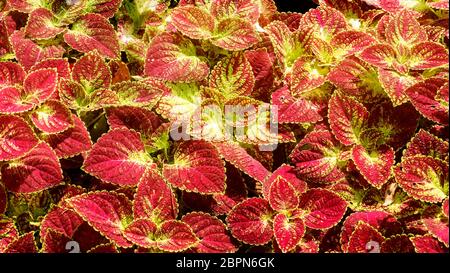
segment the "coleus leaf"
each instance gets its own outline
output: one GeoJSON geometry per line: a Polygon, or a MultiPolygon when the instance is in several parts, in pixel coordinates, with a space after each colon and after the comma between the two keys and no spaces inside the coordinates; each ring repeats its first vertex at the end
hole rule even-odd
{"type": "Polygon", "coordinates": [[[360,53],[359,57],[366,62],[379,68],[390,69],[396,60],[397,58],[397,54],[395,50],[391,45],[387,44],[376,44],[365,49],[360,53]]]}
{"type": "Polygon", "coordinates": [[[45,135],[43,138],[52,148],[58,157],[59,158],[66,158],[75,156],[83,152],[90,150],[92,146],[92,142],[88,131],[83,121],[78,117],[74,114],[72,114],[73,126],[61,133],[55,134],[45,135]]]}
{"type": "Polygon", "coordinates": [[[448,124],[448,107],[445,106],[438,102],[435,98],[438,90],[448,82],[447,80],[440,78],[431,78],[421,82],[417,83],[405,90],[405,94],[408,96],[411,102],[414,106],[422,115],[431,120],[445,125],[448,124]]]}
{"type": "Polygon", "coordinates": [[[165,164],[163,168],[163,175],[171,184],[183,190],[191,191],[205,194],[222,193],[225,191],[225,170],[223,161],[220,158],[219,154],[213,145],[205,141],[198,141],[195,140],[191,141],[182,142],[176,149],[174,153],[174,160],[173,164],[165,164]]]}
{"type": "Polygon", "coordinates": [[[1,20],[0,23],[0,56],[6,55],[7,54],[11,52],[11,46],[9,40],[9,36],[6,24],[5,24],[4,20],[1,20]]]}
{"type": "Polygon", "coordinates": [[[273,230],[270,221],[274,212],[270,207],[269,202],[261,198],[249,198],[237,205],[233,209],[226,219],[228,227],[235,238],[245,243],[253,245],[263,245],[269,242],[273,236],[273,230]]]}
{"type": "Polygon", "coordinates": [[[430,235],[425,235],[423,236],[419,235],[411,238],[411,240],[417,253],[443,253],[447,252],[443,245],[440,244],[439,241],[434,238],[430,235]]]}
{"type": "Polygon", "coordinates": [[[409,65],[411,69],[422,70],[448,65],[448,59],[449,55],[448,51],[445,47],[438,43],[434,42],[423,42],[418,44],[411,48],[411,54],[412,58],[409,61],[409,65]]]}
{"type": "Polygon", "coordinates": [[[301,19],[300,25],[311,27],[315,30],[315,36],[322,39],[326,41],[330,41],[333,36],[347,28],[347,24],[344,16],[340,12],[333,8],[320,6],[320,8],[312,9],[304,14],[301,19]]]}
{"type": "Polygon", "coordinates": [[[72,71],[72,79],[79,83],[83,86],[87,93],[90,93],[96,89],[105,88],[109,88],[111,84],[111,73],[108,66],[103,58],[97,49],[86,54],[79,59],[77,61],[73,66],[72,71]]]}
{"type": "Polygon", "coordinates": [[[345,177],[344,173],[338,168],[338,163],[340,160],[340,151],[341,147],[329,130],[318,128],[309,133],[299,142],[290,155],[291,160],[295,164],[297,172],[300,178],[309,181],[318,181],[328,183],[333,183],[345,177]]]}
{"type": "Polygon", "coordinates": [[[8,245],[19,237],[19,233],[17,229],[13,220],[11,219],[6,218],[0,220],[0,253],[4,253],[5,249],[9,246],[8,245]]]}
{"type": "Polygon", "coordinates": [[[343,216],[347,208],[347,204],[346,201],[333,192],[323,189],[310,189],[301,196],[299,207],[305,212],[303,219],[307,227],[315,229],[327,229],[339,223],[343,216]]]}
{"type": "Polygon", "coordinates": [[[428,231],[441,242],[445,244],[448,248],[449,244],[449,232],[448,217],[442,216],[442,209],[438,206],[429,206],[422,214],[422,221],[428,231]]]}
{"type": "Polygon", "coordinates": [[[43,47],[33,42],[32,40],[25,38],[25,32],[22,30],[16,31],[10,36],[11,45],[16,57],[18,61],[24,68],[27,72],[33,65],[45,59],[50,58],[61,58],[65,52],[65,49],[60,45],[51,45],[43,47]]]}
{"type": "Polygon", "coordinates": [[[179,35],[167,33],[163,33],[153,38],[147,51],[145,63],[145,75],[151,77],[162,80],[173,81],[198,81],[206,78],[209,72],[209,66],[196,55],[196,49],[194,45],[190,40],[186,39],[179,35]]]}
{"type": "Polygon", "coordinates": [[[18,113],[30,110],[35,106],[44,102],[52,96],[56,89],[58,76],[54,69],[41,69],[29,73],[25,79],[22,87],[7,87],[0,90],[0,113],[18,113]]]}
{"type": "Polygon", "coordinates": [[[157,129],[162,123],[161,119],[153,112],[144,108],[139,107],[123,106],[115,107],[107,108],[106,112],[108,123],[112,129],[121,128],[125,128],[132,129],[140,133],[141,133],[141,137],[146,138],[150,137],[157,129]]]}
{"type": "Polygon", "coordinates": [[[329,107],[328,116],[331,130],[337,139],[344,145],[350,145],[360,142],[359,138],[361,131],[365,125],[366,121],[368,118],[369,114],[365,106],[354,99],[346,96],[334,93],[329,102],[329,107]]]}
{"type": "Polygon", "coordinates": [[[380,81],[385,91],[390,98],[395,107],[407,102],[409,97],[405,94],[405,90],[417,83],[417,78],[413,76],[409,75],[404,75],[392,70],[379,69],[378,73],[380,81]]]}
{"type": "Polygon", "coordinates": [[[145,151],[144,145],[140,138],[140,134],[134,131],[127,129],[114,129],[109,132],[98,139],[97,143],[95,143],[85,161],[83,167],[85,171],[109,183],[121,185],[137,185],[139,181],[146,169],[151,163],[151,157],[145,151]]]}
{"type": "Polygon", "coordinates": [[[380,248],[381,253],[413,253],[415,252],[414,247],[411,241],[408,236],[404,234],[400,234],[386,239],[381,245],[381,250],[380,248]]]}
{"type": "Polygon", "coordinates": [[[303,53],[304,49],[300,43],[296,43],[296,40],[292,32],[291,32],[286,24],[280,21],[274,21],[265,27],[265,28],[273,47],[276,55],[280,63],[283,64],[285,69],[292,66],[294,62],[300,55],[300,53],[303,53]]]}
{"type": "Polygon", "coordinates": [[[252,93],[255,82],[255,80],[250,63],[246,58],[244,54],[239,54],[225,58],[218,62],[211,72],[209,80],[209,86],[218,90],[225,95],[226,99],[236,95],[244,95],[248,96],[252,93]]]}
{"type": "Polygon", "coordinates": [[[118,246],[126,248],[131,246],[131,244],[124,236],[124,231],[131,221],[132,217],[132,204],[125,195],[112,192],[90,192],[90,193],[79,195],[71,198],[67,200],[71,207],[86,221],[95,229],[118,245],[118,246]]]}
{"type": "Polygon", "coordinates": [[[116,104],[118,100],[117,95],[109,89],[99,88],[101,89],[88,89],[92,93],[88,93],[86,89],[81,84],[71,80],[60,79],[59,88],[59,93],[60,101],[64,103],[68,107],[75,110],[87,112],[97,110],[103,107],[107,107],[116,104]]]}
{"type": "Polygon", "coordinates": [[[333,54],[336,58],[340,58],[354,54],[360,52],[369,46],[373,45],[377,40],[369,34],[359,31],[355,31],[351,30],[349,31],[344,31],[339,33],[334,36],[330,42],[330,44],[333,48],[333,54]]]}
{"type": "Polygon", "coordinates": [[[180,221],[173,220],[165,221],[158,227],[148,219],[140,219],[133,222],[126,228],[125,233],[128,239],[138,245],[147,248],[158,248],[165,251],[172,252],[177,252],[182,251],[197,244],[197,238],[190,227],[186,224],[180,221]]]}
{"type": "Polygon", "coordinates": [[[202,7],[192,6],[180,6],[174,9],[171,14],[172,22],[177,29],[182,33],[190,38],[195,39],[207,39],[211,37],[214,30],[215,24],[214,18],[209,13],[206,9],[202,7]]]}
{"type": "Polygon", "coordinates": [[[302,219],[300,218],[289,219],[286,215],[280,213],[275,216],[273,222],[274,235],[277,242],[279,246],[283,253],[289,252],[295,248],[302,238],[305,232],[305,225],[302,219]]]}
{"type": "Polygon", "coordinates": [[[404,157],[408,157],[420,155],[433,157],[434,159],[446,160],[447,157],[448,159],[449,143],[437,137],[422,129],[419,130],[419,131],[411,140],[407,145],[407,147],[403,154],[404,157]]]}
{"type": "Polygon", "coordinates": [[[88,250],[87,253],[119,253],[116,246],[113,244],[110,243],[106,244],[101,244],[94,247],[88,250]]]}
{"type": "Polygon", "coordinates": [[[60,163],[56,155],[50,147],[45,142],[41,142],[29,152],[22,157],[8,162],[8,164],[3,166],[1,170],[2,175],[2,179],[6,187],[9,191],[21,193],[28,193],[40,191],[57,185],[62,181],[63,177],[60,163]]]}
{"type": "Polygon", "coordinates": [[[292,185],[282,176],[277,176],[271,184],[268,196],[268,200],[272,208],[277,211],[286,211],[296,209],[299,203],[299,198],[296,190],[293,185],[292,185]]]}
{"type": "Polygon", "coordinates": [[[374,247],[370,244],[377,244],[379,248],[384,241],[386,239],[375,229],[370,225],[360,220],[357,224],[355,229],[350,238],[349,242],[348,253],[366,253],[372,251],[371,247],[374,247]]]}
{"type": "Polygon", "coordinates": [[[351,237],[354,232],[358,222],[363,222],[373,227],[375,230],[384,231],[382,235],[386,237],[395,234],[399,233],[401,230],[401,224],[397,220],[397,219],[390,214],[384,211],[363,211],[359,212],[355,212],[346,218],[343,225],[341,235],[340,237],[342,250],[344,252],[348,252],[349,246],[349,241],[351,237]]]}
{"type": "Polygon", "coordinates": [[[360,172],[369,183],[375,187],[379,188],[387,182],[391,174],[391,169],[394,164],[394,150],[390,147],[386,145],[381,146],[376,149],[372,149],[368,150],[361,145],[357,145],[352,148],[352,158],[356,166],[360,172]]]}
{"type": "Polygon", "coordinates": [[[61,207],[53,207],[48,213],[41,222],[40,235],[41,238],[45,238],[48,232],[52,230],[52,231],[56,231],[70,238],[71,238],[79,227],[84,221],[76,212],[70,209],[61,207]]]}
{"type": "Polygon", "coordinates": [[[32,11],[29,16],[27,24],[25,28],[25,34],[29,37],[33,39],[50,39],[63,32],[65,29],[57,26],[57,20],[54,15],[51,11],[45,8],[39,8],[32,11]]]}
{"type": "Polygon", "coordinates": [[[39,129],[45,133],[51,134],[60,133],[70,128],[73,124],[72,118],[72,114],[69,109],[57,100],[49,100],[41,105],[31,113],[31,119],[34,125],[39,129]]]}
{"type": "Polygon", "coordinates": [[[59,232],[52,229],[46,233],[45,237],[41,237],[42,246],[41,251],[45,253],[66,253],[67,251],[65,248],[66,244],[70,241],[72,241],[72,239],[64,234],[59,232]]]}
{"type": "Polygon", "coordinates": [[[349,95],[355,97],[359,100],[365,102],[380,99],[383,95],[385,93],[378,79],[378,71],[368,64],[355,56],[349,56],[342,61],[328,73],[327,78],[329,81],[349,95]]]}
{"type": "Polygon", "coordinates": [[[321,86],[325,83],[326,77],[325,72],[320,69],[313,67],[310,62],[306,62],[300,58],[293,64],[292,73],[292,77],[290,83],[290,87],[294,95],[297,95],[305,92],[310,91],[321,86]]]}
{"type": "Polygon", "coordinates": [[[19,237],[15,240],[11,242],[5,250],[4,253],[36,253],[38,252],[35,240],[34,239],[34,232],[31,231],[19,237]]]}
{"type": "Polygon", "coordinates": [[[211,2],[210,10],[213,17],[220,19],[229,17],[244,18],[248,20],[253,23],[257,22],[260,15],[260,6],[255,1],[251,0],[216,0],[211,2]]]}
{"type": "Polygon", "coordinates": [[[411,196],[417,199],[427,202],[439,202],[445,199],[448,194],[449,185],[448,187],[449,180],[448,175],[448,164],[441,160],[426,156],[414,156],[412,157],[403,158],[400,165],[394,168],[394,176],[401,187],[411,196]]]}
{"type": "Polygon", "coordinates": [[[286,86],[272,93],[272,104],[278,106],[278,123],[314,123],[322,120],[323,119],[321,115],[319,115],[319,110],[318,106],[311,102],[305,99],[301,98],[297,98],[293,97],[288,87],[286,86]]]}
{"type": "MultiPolygon", "coordinates": [[[[299,196],[306,192],[307,188],[307,183],[297,178],[296,173],[293,167],[289,165],[283,164],[268,177],[262,182],[263,190],[263,196],[270,201],[270,193],[272,185],[275,181],[280,179],[279,183],[282,187],[285,182],[284,181],[288,182],[289,184],[288,188],[293,187],[295,191],[295,195],[299,196]]],[[[295,208],[298,204],[298,199],[297,202],[290,195],[292,201],[293,199],[295,203],[295,208]]],[[[272,208],[274,206],[271,204],[272,208]]],[[[276,191],[275,193],[280,191],[276,191]]]]}
{"type": "Polygon", "coordinates": [[[148,170],[143,176],[139,182],[133,204],[133,213],[135,219],[142,218],[150,219],[154,224],[159,224],[167,220],[175,220],[178,212],[178,204],[171,188],[166,183],[159,173],[154,170],[148,170]]]}
{"type": "Polygon", "coordinates": [[[442,205],[442,209],[445,216],[447,216],[448,219],[449,215],[449,198],[446,198],[443,203],[442,205]]]}
{"type": "Polygon", "coordinates": [[[190,120],[192,115],[198,110],[202,103],[202,98],[198,84],[192,83],[177,83],[179,84],[170,85],[170,89],[164,95],[158,103],[158,106],[156,110],[160,115],[172,121],[183,121],[190,120]]]}
{"type": "MultiPolygon", "coordinates": [[[[46,59],[41,61],[37,63],[31,67],[30,71],[33,71],[41,69],[46,69],[50,68],[55,69],[58,75],[58,79],[62,78],[67,79],[69,79],[71,75],[70,66],[67,58],[48,58],[46,59]]],[[[52,96],[52,98],[56,98],[58,97],[52,96]]]]}
{"type": "Polygon", "coordinates": [[[389,23],[387,24],[385,33],[387,42],[393,45],[413,45],[427,40],[427,36],[425,31],[412,13],[408,9],[404,9],[399,12],[394,15],[396,16],[384,15],[390,17],[389,23]]]}
{"type": "Polygon", "coordinates": [[[200,242],[192,249],[198,253],[231,253],[236,252],[238,248],[229,235],[227,231],[226,227],[222,221],[217,218],[205,213],[196,212],[192,212],[187,214],[182,217],[181,221],[189,225],[200,240],[200,242]]]}
{"type": "Polygon", "coordinates": [[[252,46],[258,42],[258,37],[256,32],[252,24],[248,21],[244,19],[231,17],[221,20],[217,25],[215,30],[214,37],[211,41],[214,45],[230,51],[237,51],[246,49],[252,46]]]}
{"type": "Polygon", "coordinates": [[[35,135],[31,127],[27,124],[25,120],[17,116],[12,116],[0,115],[0,161],[16,159],[24,155],[28,152],[35,146],[38,144],[38,140],[35,135]]]}
{"type": "Polygon", "coordinates": [[[0,62],[0,88],[2,87],[9,86],[13,86],[17,84],[20,85],[22,84],[26,76],[26,74],[23,68],[19,64],[12,62],[0,62]]]}
{"type": "Polygon", "coordinates": [[[270,173],[259,161],[250,156],[246,150],[237,143],[225,142],[220,143],[213,143],[219,152],[222,157],[236,167],[256,180],[262,182],[270,173]]]}
{"type": "Polygon", "coordinates": [[[114,16],[114,15],[117,11],[122,3],[122,0],[87,0],[86,7],[87,11],[89,12],[93,12],[101,15],[107,18],[110,18],[114,16]]]}
{"type": "Polygon", "coordinates": [[[120,49],[118,39],[113,27],[106,18],[98,14],[91,13],[82,16],[74,23],[69,31],[64,34],[64,41],[73,48],[78,51],[86,53],[96,49],[102,56],[114,59],[119,57],[120,49]]]}
{"type": "Polygon", "coordinates": [[[146,83],[142,82],[124,81],[119,83],[115,84],[111,87],[112,91],[117,95],[118,102],[116,103],[119,105],[143,107],[151,108],[156,104],[163,94],[167,89],[167,88],[164,84],[156,82],[151,82],[146,83]]]}

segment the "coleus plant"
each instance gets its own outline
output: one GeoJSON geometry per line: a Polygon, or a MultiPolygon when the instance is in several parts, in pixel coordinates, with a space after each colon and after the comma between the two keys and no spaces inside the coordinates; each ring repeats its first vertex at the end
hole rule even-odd
{"type": "Polygon", "coordinates": [[[7,0],[0,2],[0,252],[68,252],[75,243],[81,252],[195,252],[200,253],[263,252],[448,252],[449,137],[448,86],[448,1],[317,0],[317,7],[304,13],[278,11],[274,0],[7,0]]]}

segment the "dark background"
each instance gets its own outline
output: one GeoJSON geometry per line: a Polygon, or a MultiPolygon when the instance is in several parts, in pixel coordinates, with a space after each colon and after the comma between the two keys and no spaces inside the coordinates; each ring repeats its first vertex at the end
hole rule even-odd
{"type": "Polygon", "coordinates": [[[276,4],[278,8],[278,11],[283,12],[289,12],[287,11],[294,12],[306,13],[309,9],[317,7],[317,3],[316,5],[312,0],[275,0],[276,4]]]}

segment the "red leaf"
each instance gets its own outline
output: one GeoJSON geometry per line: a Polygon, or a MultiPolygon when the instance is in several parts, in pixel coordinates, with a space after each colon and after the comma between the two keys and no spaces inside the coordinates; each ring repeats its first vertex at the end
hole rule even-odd
{"type": "Polygon", "coordinates": [[[322,189],[311,189],[301,196],[299,207],[306,212],[303,218],[307,227],[315,229],[327,229],[337,224],[342,218],[347,208],[347,202],[336,194],[330,191],[322,189]]]}
{"type": "Polygon", "coordinates": [[[128,240],[139,246],[147,248],[152,248],[157,247],[157,240],[156,235],[158,227],[155,223],[148,219],[139,219],[135,220],[126,227],[124,234],[128,240]]]}
{"type": "Polygon", "coordinates": [[[107,243],[109,244],[101,244],[94,247],[87,251],[87,253],[118,253],[118,251],[115,245],[111,243],[107,243]]]}
{"type": "Polygon", "coordinates": [[[73,125],[72,114],[68,108],[66,108],[63,104],[56,100],[49,100],[31,113],[31,119],[34,125],[39,129],[45,133],[52,134],[59,133],[64,131],[68,129],[73,125]]]}
{"type": "Polygon", "coordinates": [[[223,161],[220,159],[219,154],[213,145],[205,141],[187,141],[180,144],[175,151],[173,164],[165,164],[163,168],[164,177],[173,185],[183,190],[191,191],[205,194],[222,193],[225,191],[225,170],[223,161]]]}
{"type": "Polygon", "coordinates": [[[226,50],[233,51],[237,51],[246,49],[252,46],[258,42],[258,37],[256,32],[253,26],[249,21],[239,18],[232,17],[221,20],[218,24],[216,28],[216,32],[214,37],[211,41],[213,44],[226,50]]]}
{"type": "Polygon", "coordinates": [[[334,93],[329,102],[329,107],[328,116],[331,130],[337,139],[344,145],[351,145],[359,142],[360,133],[366,124],[369,114],[366,108],[361,103],[350,97],[339,95],[334,93]]]}
{"type": "Polygon", "coordinates": [[[84,221],[80,216],[72,210],[67,208],[57,207],[53,207],[46,215],[41,222],[40,235],[41,238],[45,238],[49,231],[55,231],[60,233],[64,235],[69,238],[72,238],[74,234],[79,227],[84,221]]]}
{"type": "Polygon", "coordinates": [[[428,231],[441,242],[445,244],[448,248],[449,244],[449,224],[448,217],[444,217],[441,215],[442,211],[440,207],[436,206],[429,206],[422,214],[422,221],[428,231]]]}
{"type": "Polygon", "coordinates": [[[360,53],[360,58],[369,63],[377,67],[386,69],[390,69],[397,58],[396,53],[393,47],[388,44],[377,44],[367,48],[360,53]]]}
{"type": "Polygon", "coordinates": [[[404,9],[399,12],[395,14],[387,25],[385,34],[387,42],[394,45],[402,45],[404,44],[409,45],[413,45],[420,42],[427,40],[427,36],[425,31],[422,28],[420,24],[416,19],[414,15],[407,9],[404,9]]]}
{"type": "Polygon", "coordinates": [[[146,53],[145,70],[145,75],[161,80],[174,81],[198,81],[206,78],[209,72],[209,68],[208,65],[196,56],[196,51],[195,47],[191,41],[183,38],[182,36],[168,33],[164,33],[153,38],[146,53]]]}
{"type": "Polygon", "coordinates": [[[372,45],[376,42],[375,38],[368,34],[364,32],[350,30],[352,31],[344,31],[339,33],[333,37],[330,44],[333,48],[335,56],[339,57],[351,55],[360,52],[367,47],[372,45]]]}
{"type": "Polygon", "coordinates": [[[217,218],[205,213],[196,212],[192,212],[183,216],[181,220],[190,226],[200,241],[193,249],[198,253],[231,253],[236,252],[238,248],[231,238],[228,234],[226,227],[222,222],[222,221],[217,218]]]}
{"type": "Polygon", "coordinates": [[[373,186],[377,188],[381,188],[388,180],[391,174],[391,169],[394,164],[394,150],[390,147],[385,145],[381,146],[376,149],[367,151],[362,145],[358,145],[353,147],[352,152],[352,158],[356,166],[367,181],[373,186]]]}
{"type": "Polygon", "coordinates": [[[31,127],[21,118],[16,116],[12,116],[0,115],[0,161],[16,159],[24,155],[37,145],[38,141],[31,127]]]}
{"type": "Polygon", "coordinates": [[[96,144],[92,148],[84,163],[83,169],[87,172],[109,183],[121,185],[137,185],[137,184],[147,168],[151,163],[151,157],[145,152],[144,145],[140,138],[140,134],[134,131],[127,129],[115,129],[99,138],[96,144]]]}
{"type": "Polygon", "coordinates": [[[51,69],[41,69],[33,71],[27,75],[25,79],[23,84],[26,95],[36,98],[34,100],[32,99],[28,102],[35,104],[39,104],[45,102],[49,98],[50,98],[55,91],[57,86],[58,75],[55,69],[49,68],[51,69]]]}
{"type": "Polygon", "coordinates": [[[292,77],[290,83],[291,89],[293,94],[296,95],[312,90],[321,86],[325,83],[326,75],[320,70],[314,67],[308,62],[306,62],[300,58],[293,64],[292,73],[292,77]]]}
{"type": "Polygon", "coordinates": [[[411,55],[412,57],[410,61],[410,65],[411,69],[415,69],[420,70],[428,69],[448,65],[448,60],[449,56],[448,51],[444,46],[438,43],[432,42],[423,42],[418,44],[411,48],[411,55]]]}
{"type": "Polygon", "coordinates": [[[174,194],[171,189],[157,172],[149,169],[143,176],[139,182],[134,200],[133,207],[134,218],[148,218],[154,223],[159,224],[167,220],[176,219],[178,212],[178,204],[174,194]]]}
{"type": "Polygon", "coordinates": [[[237,144],[235,143],[227,143],[223,142],[221,143],[216,143],[214,144],[223,158],[242,171],[247,174],[251,177],[260,182],[264,181],[264,180],[270,173],[261,163],[248,154],[246,150],[237,144]]]}
{"type": "Polygon", "coordinates": [[[414,253],[415,251],[414,247],[411,241],[407,235],[402,234],[400,235],[396,235],[392,237],[385,240],[381,245],[381,253],[414,253]]]}
{"type": "Polygon", "coordinates": [[[72,79],[82,85],[86,89],[87,93],[91,93],[93,90],[101,88],[109,88],[111,84],[111,73],[104,59],[100,56],[98,51],[93,51],[81,57],[73,66],[72,73],[72,79]]]}
{"type": "Polygon", "coordinates": [[[88,0],[88,6],[91,10],[91,11],[102,15],[103,16],[107,18],[113,17],[114,15],[118,10],[122,3],[122,1],[120,0],[88,0]]]}
{"type": "Polygon", "coordinates": [[[274,228],[274,232],[275,238],[279,246],[283,253],[289,252],[295,248],[302,238],[305,232],[305,225],[302,220],[303,219],[298,218],[294,219],[290,219],[283,214],[277,214],[274,218],[273,222],[274,228]]]}
{"type": "Polygon", "coordinates": [[[39,8],[33,10],[29,15],[28,21],[25,30],[25,34],[29,37],[33,39],[50,39],[63,32],[65,28],[61,28],[56,25],[57,20],[54,15],[50,10],[43,8],[39,8]]]}
{"type": "Polygon", "coordinates": [[[170,252],[177,252],[185,250],[198,244],[198,239],[193,232],[191,227],[184,223],[180,221],[174,220],[170,220],[165,222],[159,227],[158,234],[160,239],[157,243],[158,247],[162,250],[170,252]]]}
{"type": "Polygon", "coordinates": [[[50,229],[43,238],[41,236],[42,246],[41,252],[48,253],[66,253],[71,249],[67,250],[66,249],[66,245],[69,241],[73,240],[69,237],[57,231],[50,229]]]}
{"type": "Polygon", "coordinates": [[[111,88],[114,94],[117,95],[117,105],[132,106],[152,108],[156,104],[163,94],[167,91],[167,87],[162,83],[154,81],[155,82],[142,82],[124,81],[113,85],[111,88]]]}
{"type": "Polygon", "coordinates": [[[25,38],[25,34],[23,30],[19,30],[14,32],[10,37],[11,44],[13,49],[15,53],[16,58],[21,65],[28,71],[32,66],[39,62],[48,58],[61,58],[65,52],[65,49],[60,45],[51,45],[44,47],[40,46],[29,39],[25,38]]]}
{"type": "Polygon", "coordinates": [[[272,104],[278,106],[278,123],[314,123],[322,120],[323,119],[319,113],[319,107],[307,100],[302,98],[294,98],[291,93],[287,86],[285,86],[272,93],[272,104]]]}
{"type": "Polygon", "coordinates": [[[273,230],[270,221],[274,212],[271,209],[268,201],[260,198],[250,198],[235,206],[226,219],[229,228],[233,236],[242,242],[253,245],[263,245],[269,242],[273,236],[273,230]]]}
{"type": "Polygon", "coordinates": [[[350,238],[349,242],[348,253],[369,253],[372,251],[376,253],[380,251],[380,245],[384,242],[385,238],[375,229],[370,225],[360,220],[357,224],[355,229],[350,238]],[[374,247],[374,249],[371,248],[374,247]]]}
{"type": "MultiPolygon", "coordinates": [[[[53,58],[54,59],[50,58],[37,63],[31,67],[30,71],[34,71],[42,69],[49,69],[51,68],[56,69],[57,75],[58,73],[58,78],[60,78],[69,79],[71,75],[70,68],[70,66],[67,58],[62,59],[60,58],[57,59],[53,58]]],[[[53,96],[53,98],[58,98],[54,96],[53,96]]]]}
{"type": "Polygon", "coordinates": [[[252,0],[216,0],[211,2],[211,6],[210,8],[212,16],[217,19],[221,19],[231,17],[243,18],[248,20],[253,23],[257,22],[260,15],[260,8],[258,3],[252,0]]]}
{"type": "Polygon", "coordinates": [[[248,96],[252,93],[255,81],[251,66],[243,53],[225,58],[219,61],[211,72],[209,80],[209,86],[218,90],[228,98],[232,96],[240,95],[244,95],[248,96]]]}
{"type": "Polygon", "coordinates": [[[1,170],[2,175],[2,179],[6,187],[9,191],[21,193],[29,193],[39,191],[58,185],[62,181],[63,177],[60,163],[52,149],[46,143],[41,142],[31,150],[31,151],[21,158],[8,162],[8,164],[3,166],[1,170]]]}
{"type": "Polygon", "coordinates": [[[144,108],[136,107],[124,106],[119,107],[106,108],[107,119],[111,129],[126,128],[134,130],[140,133],[145,137],[149,137],[161,126],[162,122],[158,116],[153,112],[144,108]]]}
{"type": "Polygon", "coordinates": [[[20,85],[22,84],[26,76],[24,69],[18,64],[13,62],[0,62],[0,90],[2,87],[9,86],[13,86],[17,84],[20,85]]]}
{"type": "Polygon", "coordinates": [[[338,167],[338,161],[341,153],[339,144],[328,130],[322,129],[316,129],[309,133],[299,142],[290,155],[291,160],[295,164],[297,173],[301,179],[305,179],[307,181],[319,181],[325,183],[332,183],[344,178],[344,174],[338,167]]]}
{"type": "Polygon", "coordinates": [[[277,211],[286,211],[296,209],[299,203],[299,198],[297,192],[293,186],[282,176],[277,176],[271,184],[268,197],[268,200],[272,208],[277,211]]]}
{"type": "Polygon", "coordinates": [[[304,14],[301,20],[300,26],[302,25],[314,28],[316,36],[324,40],[329,41],[333,36],[347,28],[347,24],[345,18],[342,13],[332,8],[324,6],[318,7],[320,8],[312,9],[304,14]]]}
{"type": "Polygon", "coordinates": [[[442,209],[445,216],[449,217],[449,198],[447,197],[444,201],[442,205],[442,209]]]}
{"type": "Polygon", "coordinates": [[[214,18],[202,7],[190,6],[181,6],[174,9],[171,14],[172,22],[177,29],[185,35],[193,39],[207,39],[211,37],[214,30],[215,24],[214,18]]]}
{"type": "Polygon", "coordinates": [[[444,161],[425,156],[415,156],[411,157],[403,158],[401,164],[394,168],[394,173],[397,183],[411,196],[422,201],[434,203],[443,201],[448,195],[448,175],[448,164],[444,161]]]}
{"type": "Polygon", "coordinates": [[[307,183],[297,178],[296,174],[293,167],[285,164],[283,164],[274,172],[263,182],[263,195],[265,199],[269,199],[271,186],[274,181],[278,179],[283,179],[288,182],[295,189],[296,195],[301,196],[307,189],[307,183]]]}
{"type": "Polygon", "coordinates": [[[423,236],[416,236],[411,238],[411,240],[417,253],[445,253],[448,251],[439,242],[431,236],[430,235],[427,235],[423,236]]]}
{"type": "Polygon", "coordinates": [[[46,135],[44,139],[53,149],[59,158],[66,158],[75,156],[83,152],[90,150],[92,146],[92,142],[88,131],[83,121],[74,114],[72,116],[74,126],[63,132],[58,134],[46,135]]]}
{"type": "Polygon", "coordinates": [[[38,251],[34,238],[34,232],[29,232],[25,234],[16,239],[15,241],[11,242],[5,250],[4,253],[37,253],[38,251]]]}
{"type": "Polygon", "coordinates": [[[15,225],[14,221],[6,218],[0,220],[0,253],[4,253],[6,248],[14,241],[19,237],[19,233],[15,225]]]}
{"type": "Polygon", "coordinates": [[[436,159],[444,160],[448,157],[449,147],[449,143],[437,137],[422,129],[419,130],[419,131],[411,140],[407,145],[405,152],[403,153],[403,157],[408,157],[420,155],[432,157],[436,159]]]}
{"type": "Polygon", "coordinates": [[[87,53],[90,51],[97,49],[102,56],[114,59],[119,57],[120,49],[118,39],[113,27],[106,18],[98,14],[91,13],[82,16],[74,23],[69,31],[64,34],[64,41],[70,46],[76,50],[82,52],[87,53]]]}
{"type": "Polygon", "coordinates": [[[397,233],[401,232],[401,226],[395,217],[384,211],[364,211],[360,212],[355,212],[348,216],[344,222],[342,229],[342,232],[340,237],[342,250],[344,252],[348,252],[350,238],[354,232],[357,224],[361,221],[372,226],[376,230],[384,231],[382,235],[387,237],[397,233]]]}
{"type": "Polygon", "coordinates": [[[438,90],[448,82],[448,80],[440,78],[431,78],[421,82],[420,82],[412,86],[405,90],[405,93],[409,98],[414,106],[422,115],[431,120],[442,124],[447,125],[449,117],[448,112],[448,108],[437,101],[436,101],[435,97],[438,90]]]}
{"type": "Polygon", "coordinates": [[[91,192],[89,193],[80,195],[70,198],[67,201],[81,217],[102,234],[117,244],[118,246],[126,248],[132,245],[125,239],[124,234],[125,229],[131,221],[132,213],[132,205],[125,195],[112,192],[91,192]]]}

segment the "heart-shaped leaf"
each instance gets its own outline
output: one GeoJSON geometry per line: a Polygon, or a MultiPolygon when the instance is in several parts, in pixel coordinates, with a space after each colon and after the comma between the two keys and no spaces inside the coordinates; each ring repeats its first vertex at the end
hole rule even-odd
{"type": "Polygon", "coordinates": [[[214,30],[215,24],[214,18],[210,15],[206,9],[200,7],[192,6],[181,6],[174,9],[171,14],[172,22],[177,29],[182,33],[190,38],[195,39],[207,39],[211,37],[214,30]]]}
{"type": "Polygon", "coordinates": [[[277,214],[274,218],[273,222],[274,234],[276,240],[279,246],[283,253],[288,252],[295,248],[300,241],[304,235],[305,230],[305,226],[301,218],[289,219],[286,215],[282,214],[277,214]]]}
{"type": "Polygon", "coordinates": [[[35,135],[31,127],[21,118],[16,116],[12,116],[0,115],[0,161],[16,159],[24,155],[32,149],[39,142],[35,135]]]}
{"type": "Polygon", "coordinates": [[[69,109],[64,106],[63,104],[56,100],[49,100],[43,104],[33,111],[31,115],[31,119],[34,125],[39,129],[45,133],[52,134],[59,133],[64,131],[70,128],[73,124],[72,118],[72,114],[69,109]]]}
{"type": "Polygon", "coordinates": [[[387,182],[391,174],[391,169],[394,164],[394,150],[390,147],[385,145],[381,146],[377,149],[367,150],[362,145],[358,145],[353,147],[352,152],[352,158],[356,166],[367,181],[372,185],[379,188],[387,182]]]}

